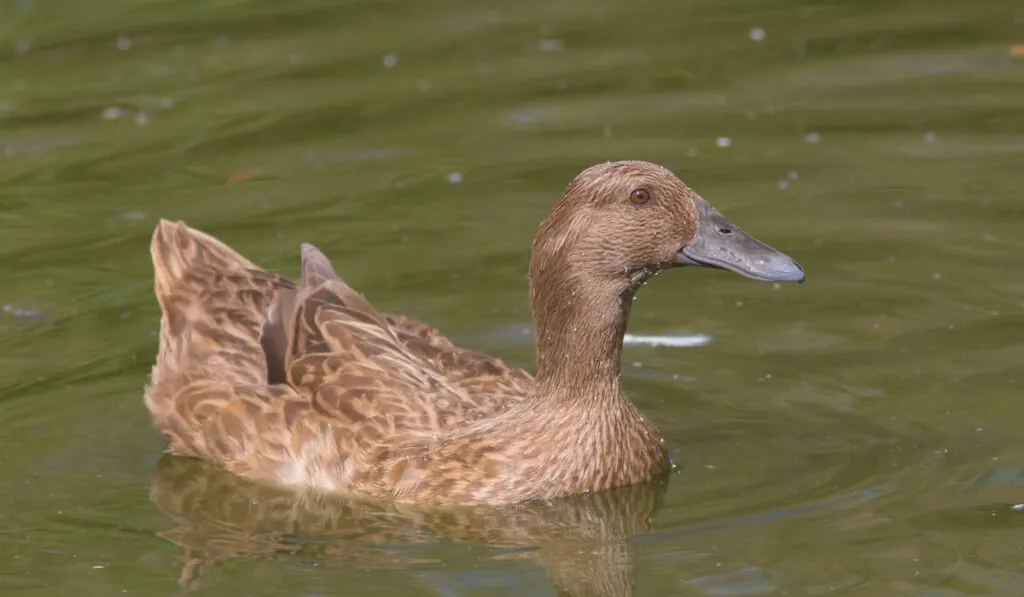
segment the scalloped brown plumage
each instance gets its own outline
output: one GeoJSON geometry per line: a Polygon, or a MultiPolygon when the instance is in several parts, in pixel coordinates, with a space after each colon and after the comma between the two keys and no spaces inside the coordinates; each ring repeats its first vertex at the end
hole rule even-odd
{"type": "Polygon", "coordinates": [[[633,294],[649,277],[662,268],[690,264],[727,268],[756,279],[796,280],[796,263],[733,227],[668,170],[645,162],[614,162],[588,168],[574,179],[536,234],[530,266],[531,299],[536,327],[537,376],[472,350],[458,348],[431,327],[407,317],[381,314],[337,276],[327,258],[312,245],[302,245],[302,279],[298,284],[261,269],[218,240],[183,224],[161,220],[152,241],[156,294],[162,309],[160,350],[145,400],[158,428],[171,438],[169,452],[201,458],[256,481],[416,503],[497,504],[558,497],[647,481],[668,471],[669,461],[660,435],[621,391],[619,357],[633,294]]]}

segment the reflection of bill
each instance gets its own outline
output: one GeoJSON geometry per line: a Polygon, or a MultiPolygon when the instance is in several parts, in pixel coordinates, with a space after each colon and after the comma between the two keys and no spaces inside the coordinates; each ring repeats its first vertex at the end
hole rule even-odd
{"type": "MultiPolygon", "coordinates": [[[[455,339],[468,344],[505,346],[514,343],[532,346],[534,342],[532,326],[520,324],[505,326],[499,326],[485,333],[467,336],[456,336],[455,339]]],[[[672,332],[664,334],[655,335],[639,334],[625,334],[623,338],[624,345],[642,345],[662,347],[694,347],[705,346],[711,343],[713,337],[705,334],[681,332],[672,332]]]]}
{"type": "Polygon", "coordinates": [[[712,337],[707,335],[699,334],[663,335],[641,335],[625,334],[623,341],[626,344],[630,344],[671,347],[692,347],[705,346],[711,342],[712,337]]]}

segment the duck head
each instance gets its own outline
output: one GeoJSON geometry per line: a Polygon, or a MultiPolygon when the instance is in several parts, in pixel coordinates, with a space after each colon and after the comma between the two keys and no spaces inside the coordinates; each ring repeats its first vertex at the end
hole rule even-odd
{"type": "Polygon", "coordinates": [[[730,221],[666,168],[646,162],[628,161],[599,164],[584,170],[571,183],[542,226],[534,245],[535,257],[560,255],[556,261],[571,263],[574,270],[593,280],[620,281],[633,288],[654,273],[668,267],[695,266],[728,270],[754,280],[776,282],[802,282],[805,276],[802,268],[790,257],[751,236],[730,221]]]}

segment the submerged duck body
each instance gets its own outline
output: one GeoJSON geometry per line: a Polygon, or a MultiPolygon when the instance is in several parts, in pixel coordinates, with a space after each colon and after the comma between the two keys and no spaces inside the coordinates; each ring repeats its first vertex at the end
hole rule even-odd
{"type": "Polygon", "coordinates": [[[803,271],[792,259],[751,237],[733,225],[668,170],[646,162],[612,162],[588,168],[574,179],[536,233],[530,265],[530,295],[536,330],[536,376],[487,355],[455,346],[435,329],[409,318],[380,313],[338,277],[327,258],[312,245],[302,245],[302,277],[298,283],[261,269],[218,240],[183,224],[161,220],[152,240],[156,295],[162,310],[160,348],[145,401],[159,430],[170,437],[169,452],[208,460],[235,473],[262,482],[406,502],[481,505],[547,499],[648,481],[668,471],[670,465],[661,435],[624,394],[620,381],[620,352],[634,293],[650,276],[666,268],[689,265],[728,269],[760,281],[803,281],[803,271]]]}

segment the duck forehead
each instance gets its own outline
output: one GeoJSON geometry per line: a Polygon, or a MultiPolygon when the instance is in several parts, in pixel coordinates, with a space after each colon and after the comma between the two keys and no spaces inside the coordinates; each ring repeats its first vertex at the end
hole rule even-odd
{"type": "Polygon", "coordinates": [[[692,190],[670,171],[662,167],[644,162],[611,162],[592,167],[581,173],[570,187],[570,195],[574,189],[591,200],[603,203],[611,196],[629,192],[641,188],[651,191],[659,195],[674,195],[684,199],[692,194],[692,190]]]}
{"type": "Polygon", "coordinates": [[[634,180],[640,182],[657,182],[681,184],[676,175],[666,168],[649,162],[637,161],[619,161],[599,164],[586,169],[580,174],[579,178],[589,181],[593,184],[609,184],[634,180]]]}

